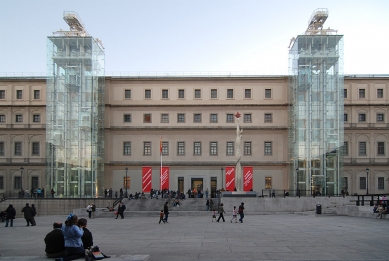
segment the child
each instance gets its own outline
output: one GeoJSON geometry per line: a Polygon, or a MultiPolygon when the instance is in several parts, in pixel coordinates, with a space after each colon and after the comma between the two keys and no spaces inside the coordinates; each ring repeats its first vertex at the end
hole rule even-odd
{"type": "Polygon", "coordinates": [[[164,214],[163,210],[161,210],[160,215],[159,225],[160,224],[162,220],[163,223],[166,223],[164,219],[162,218],[164,218],[164,214]]]}
{"type": "Polygon", "coordinates": [[[230,221],[232,224],[232,220],[235,219],[235,223],[237,223],[237,213],[236,206],[234,206],[233,211],[233,215],[231,220],[230,221]]]}
{"type": "Polygon", "coordinates": [[[216,210],[215,209],[211,210],[213,211],[212,216],[212,223],[214,218],[216,222],[216,210]]]}

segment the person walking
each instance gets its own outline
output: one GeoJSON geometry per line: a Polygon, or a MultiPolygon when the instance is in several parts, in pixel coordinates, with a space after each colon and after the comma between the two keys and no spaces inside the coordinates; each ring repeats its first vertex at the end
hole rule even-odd
{"type": "Polygon", "coordinates": [[[32,222],[33,213],[33,209],[29,206],[29,203],[26,203],[26,205],[22,210],[23,213],[24,211],[24,218],[26,219],[27,225],[25,226],[30,226],[30,223],[33,227],[35,225],[32,222]]]}
{"type": "Polygon", "coordinates": [[[34,226],[36,225],[35,217],[37,214],[36,208],[35,207],[33,203],[31,206],[31,207],[33,211],[32,214],[32,218],[31,219],[33,227],[34,226]]]}
{"type": "Polygon", "coordinates": [[[164,210],[163,211],[165,216],[164,220],[166,223],[170,223],[168,221],[168,213],[169,215],[168,207],[168,203],[167,201],[164,205],[164,210]]]}
{"type": "Polygon", "coordinates": [[[50,194],[51,192],[51,197],[54,198],[54,196],[55,192],[53,188],[51,188],[50,194]]]}
{"type": "Polygon", "coordinates": [[[116,218],[114,219],[117,219],[120,214],[122,220],[124,217],[124,211],[126,208],[126,206],[121,202],[120,201],[119,205],[116,218]]]}
{"type": "Polygon", "coordinates": [[[237,210],[235,205],[233,208],[233,212],[232,219],[230,221],[232,224],[232,220],[235,219],[235,223],[237,223],[237,210]]]}
{"type": "Polygon", "coordinates": [[[164,213],[162,209],[159,216],[160,216],[159,224],[160,224],[162,220],[163,223],[167,223],[164,221],[164,213]]]}
{"type": "Polygon", "coordinates": [[[212,214],[212,223],[214,218],[216,222],[216,210],[215,209],[211,210],[213,211],[212,214]]]}
{"type": "Polygon", "coordinates": [[[239,221],[241,223],[243,223],[244,213],[244,204],[243,201],[239,207],[239,211],[238,211],[240,216],[239,221]]]}
{"type": "Polygon", "coordinates": [[[220,204],[222,205],[220,205],[218,210],[219,216],[217,220],[218,223],[222,217],[223,222],[225,222],[224,215],[224,213],[226,213],[224,210],[223,203],[220,204]]]}
{"type": "Polygon", "coordinates": [[[14,220],[16,215],[16,211],[12,204],[9,204],[8,208],[5,210],[6,216],[6,223],[5,227],[8,227],[9,222],[10,223],[10,227],[13,227],[13,220],[14,220]]]}
{"type": "Polygon", "coordinates": [[[82,239],[80,238],[84,235],[83,226],[77,226],[78,218],[76,215],[70,214],[65,222],[65,224],[62,228],[62,233],[64,236],[65,245],[66,251],[66,255],[62,257],[54,259],[57,261],[68,261],[78,259],[85,256],[85,251],[83,247],[82,239]]]}

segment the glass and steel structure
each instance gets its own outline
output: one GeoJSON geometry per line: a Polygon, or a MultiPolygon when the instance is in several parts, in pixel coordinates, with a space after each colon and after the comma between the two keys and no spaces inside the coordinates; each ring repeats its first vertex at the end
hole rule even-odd
{"type": "Polygon", "coordinates": [[[47,159],[46,178],[46,192],[53,188],[56,192],[56,196],[69,198],[82,197],[96,197],[103,196],[104,165],[103,161],[104,143],[104,91],[105,87],[104,76],[104,50],[97,40],[89,36],[67,35],[48,37],[47,45],[47,76],[47,114],[46,137],[46,155],[47,159]]]}
{"type": "Polygon", "coordinates": [[[344,86],[343,63],[343,35],[319,35],[299,35],[290,50],[289,55],[289,72],[290,76],[289,89],[289,129],[288,138],[289,142],[290,176],[289,184],[291,189],[304,195],[338,195],[341,189],[341,178],[343,162],[342,150],[344,133],[343,116],[343,90],[344,86]]]}

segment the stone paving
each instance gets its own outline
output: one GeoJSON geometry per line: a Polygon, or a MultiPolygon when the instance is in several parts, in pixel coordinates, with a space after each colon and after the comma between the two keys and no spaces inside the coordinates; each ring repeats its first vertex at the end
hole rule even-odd
{"type": "MultiPolygon", "coordinates": [[[[230,214],[226,215],[226,223],[211,222],[211,216],[206,214],[202,216],[176,216],[171,212],[168,224],[158,224],[159,217],[127,217],[123,219],[103,218],[88,219],[88,227],[93,235],[95,245],[99,246],[102,252],[113,257],[106,260],[126,260],[171,261],[182,260],[186,261],[199,260],[207,261],[220,260],[353,260],[389,260],[389,225],[387,220],[341,216],[328,216],[302,213],[298,214],[246,215],[243,223],[230,223],[230,214]]],[[[4,227],[5,223],[0,223],[0,231],[1,239],[0,248],[1,260],[55,260],[44,257],[44,237],[50,231],[54,221],[64,221],[67,216],[37,216],[37,226],[27,227],[24,219],[16,219],[13,227],[4,227]]]]}

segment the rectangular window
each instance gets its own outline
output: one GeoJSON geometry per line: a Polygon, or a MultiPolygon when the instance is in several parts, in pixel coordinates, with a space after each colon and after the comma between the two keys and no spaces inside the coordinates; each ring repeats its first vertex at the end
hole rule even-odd
{"type": "Polygon", "coordinates": [[[218,121],[218,117],[217,116],[219,115],[215,114],[210,114],[210,122],[213,123],[217,123],[218,121]]]}
{"type": "Polygon", "coordinates": [[[145,90],[145,99],[151,99],[151,91],[152,90],[149,89],[145,90]]]}
{"type": "Polygon", "coordinates": [[[21,90],[17,90],[16,93],[16,99],[22,99],[23,97],[23,91],[21,90]]]}
{"type": "Polygon", "coordinates": [[[378,189],[380,190],[384,190],[385,189],[384,186],[384,177],[378,177],[378,189]]]}
{"type": "Polygon", "coordinates": [[[2,176],[0,176],[0,188],[1,190],[4,189],[4,177],[2,176]]]}
{"type": "Polygon", "coordinates": [[[265,189],[272,189],[272,177],[265,177],[265,189]]]}
{"type": "Polygon", "coordinates": [[[15,121],[19,123],[23,122],[23,115],[16,115],[15,121]]]}
{"type": "Polygon", "coordinates": [[[359,156],[365,156],[367,155],[366,146],[366,142],[359,142],[359,156]]]}
{"type": "Polygon", "coordinates": [[[234,115],[232,114],[227,114],[226,121],[228,123],[234,123],[234,115]]]}
{"type": "Polygon", "coordinates": [[[385,155],[385,143],[383,142],[378,142],[377,145],[377,155],[385,155]]]}
{"type": "Polygon", "coordinates": [[[185,155],[185,143],[183,142],[178,142],[177,147],[177,155],[181,156],[185,155]]]}
{"type": "Polygon", "coordinates": [[[167,156],[169,155],[169,142],[167,141],[163,141],[162,144],[162,155],[167,156]]]}
{"type": "Polygon", "coordinates": [[[359,89],[359,98],[361,99],[365,98],[365,89],[359,89]]]}
{"type": "Polygon", "coordinates": [[[123,145],[123,155],[131,155],[131,142],[124,142],[123,145]]]}
{"type": "Polygon", "coordinates": [[[40,146],[39,142],[33,142],[32,145],[32,155],[37,156],[40,154],[40,148],[39,144],[40,146]]]}
{"type": "Polygon", "coordinates": [[[17,156],[21,156],[22,154],[22,143],[20,142],[15,142],[14,145],[14,155],[17,156]]]}
{"type": "Polygon", "coordinates": [[[344,114],[344,122],[347,122],[348,120],[348,114],[344,114]]]}
{"type": "Polygon", "coordinates": [[[185,97],[185,90],[183,89],[179,89],[178,92],[178,98],[180,99],[184,99],[185,97]]]}
{"type": "Polygon", "coordinates": [[[14,177],[14,189],[16,189],[20,190],[21,188],[21,177],[14,177]]]}
{"type": "Polygon", "coordinates": [[[377,89],[377,98],[383,98],[384,97],[383,94],[383,89],[377,89]]]}
{"type": "Polygon", "coordinates": [[[129,123],[131,123],[131,114],[125,114],[124,117],[124,122],[129,123]]]}
{"type": "Polygon", "coordinates": [[[0,99],[5,99],[5,90],[0,90],[0,99]]]}
{"type": "Polygon", "coordinates": [[[180,113],[178,114],[177,115],[177,123],[185,123],[185,114],[180,113]]]}
{"type": "Polygon", "coordinates": [[[347,97],[347,93],[348,95],[347,90],[348,89],[344,89],[343,93],[345,100],[347,97]]]}
{"type": "Polygon", "coordinates": [[[250,155],[252,154],[251,143],[252,142],[244,142],[244,155],[250,155]]]}
{"type": "Polygon", "coordinates": [[[196,123],[201,123],[202,121],[202,116],[201,118],[202,114],[194,114],[193,121],[196,123]]]}
{"type": "Polygon", "coordinates": [[[1,123],[5,123],[5,115],[0,115],[0,121],[1,123]]]}
{"type": "Polygon", "coordinates": [[[163,89],[162,92],[162,99],[168,99],[169,98],[168,91],[167,89],[163,89]]]}
{"type": "Polygon", "coordinates": [[[267,122],[272,122],[272,114],[266,113],[265,113],[264,117],[264,121],[267,122]]]}
{"type": "Polygon", "coordinates": [[[130,189],[131,179],[130,177],[123,177],[123,189],[130,189]]]}
{"type": "Polygon", "coordinates": [[[265,155],[272,155],[272,142],[264,142],[264,151],[265,155]]]}
{"type": "Polygon", "coordinates": [[[271,89],[265,89],[265,98],[268,99],[272,98],[272,96],[271,89]]]}
{"type": "Polygon", "coordinates": [[[359,189],[364,190],[366,189],[366,177],[360,177],[360,185],[359,189]]]}
{"type": "Polygon", "coordinates": [[[348,143],[349,142],[344,142],[343,145],[343,153],[344,155],[348,155],[349,154],[348,143]]]}
{"type": "Polygon", "coordinates": [[[377,122],[384,122],[384,114],[377,114],[377,122]]]}
{"type": "Polygon", "coordinates": [[[227,146],[226,155],[229,156],[233,156],[234,154],[234,142],[227,142],[227,146]]]}
{"type": "Polygon", "coordinates": [[[143,155],[146,156],[150,156],[151,154],[151,142],[145,142],[143,143],[144,147],[144,150],[143,155]]]}
{"type": "Polygon", "coordinates": [[[217,99],[217,89],[211,89],[211,99],[217,99]]]}
{"type": "Polygon", "coordinates": [[[32,95],[34,95],[34,99],[40,99],[40,90],[34,90],[34,94],[32,95]]]}
{"type": "Polygon", "coordinates": [[[169,123],[169,114],[161,114],[161,123],[169,123]]]}
{"type": "Polygon", "coordinates": [[[151,123],[152,122],[151,119],[151,114],[144,114],[143,118],[143,122],[146,123],[151,123]]]}
{"type": "Polygon", "coordinates": [[[359,122],[365,122],[366,120],[366,114],[359,114],[359,122]]]}
{"type": "Polygon", "coordinates": [[[245,98],[247,99],[251,99],[251,89],[245,89],[245,98]]]}
{"type": "Polygon", "coordinates": [[[201,97],[201,90],[199,89],[195,89],[195,97],[196,99],[200,99],[201,97]]]}
{"type": "Polygon", "coordinates": [[[201,142],[194,142],[194,155],[201,155],[201,142]]]}
{"type": "Polygon", "coordinates": [[[227,89],[227,99],[233,99],[234,97],[233,89],[227,89]]]}
{"type": "Polygon", "coordinates": [[[247,123],[251,123],[252,121],[252,116],[251,118],[252,114],[244,114],[244,122],[247,123]]]}
{"type": "Polygon", "coordinates": [[[217,147],[217,142],[210,142],[210,155],[216,155],[218,154],[217,147]]]}
{"type": "Polygon", "coordinates": [[[40,115],[39,114],[35,114],[34,116],[33,114],[33,122],[38,123],[40,122],[40,115]]]}
{"type": "Polygon", "coordinates": [[[4,142],[0,142],[0,156],[4,156],[5,155],[5,151],[4,142]]]}
{"type": "Polygon", "coordinates": [[[127,99],[131,99],[131,90],[127,89],[125,91],[125,98],[127,99]]]}

